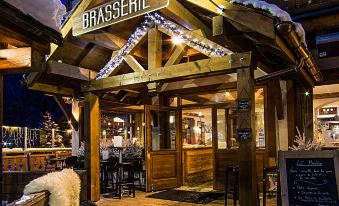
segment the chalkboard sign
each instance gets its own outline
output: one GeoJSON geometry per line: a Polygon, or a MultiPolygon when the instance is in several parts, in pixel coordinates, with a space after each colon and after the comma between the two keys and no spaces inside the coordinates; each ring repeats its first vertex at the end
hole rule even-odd
{"type": "Polygon", "coordinates": [[[339,206],[339,200],[338,198],[339,194],[338,190],[339,180],[339,172],[338,151],[304,151],[296,152],[293,151],[289,152],[281,152],[279,155],[279,164],[282,199],[282,205],[291,206],[301,206],[305,205],[310,206],[316,206],[320,205],[327,206],[339,206]]]}
{"type": "Polygon", "coordinates": [[[249,111],[251,108],[251,103],[249,99],[240,99],[238,100],[237,101],[237,110],[240,112],[245,111],[249,111]]]}
{"type": "Polygon", "coordinates": [[[241,141],[251,140],[252,138],[252,132],[251,128],[241,128],[243,129],[238,129],[238,140],[241,141]]]}

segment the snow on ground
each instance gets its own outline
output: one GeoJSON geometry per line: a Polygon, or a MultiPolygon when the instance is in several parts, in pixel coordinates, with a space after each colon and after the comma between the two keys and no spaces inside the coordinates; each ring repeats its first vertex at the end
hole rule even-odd
{"type": "Polygon", "coordinates": [[[279,8],[277,5],[271,4],[261,0],[232,0],[229,2],[234,3],[236,3],[241,4],[245,6],[252,6],[253,8],[260,9],[267,11],[273,16],[277,17],[278,18],[282,21],[289,21],[294,23],[296,33],[297,33],[302,43],[304,43],[306,47],[305,32],[301,24],[296,22],[293,22],[289,14],[285,11],[279,8]]]}
{"type": "Polygon", "coordinates": [[[55,30],[60,33],[61,33],[61,25],[63,17],[66,13],[66,9],[64,5],[62,4],[60,0],[4,0],[8,3],[12,5],[22,11],[22,12],[31,16],[36,20],[48,27],[49,27],[55,30]]]}

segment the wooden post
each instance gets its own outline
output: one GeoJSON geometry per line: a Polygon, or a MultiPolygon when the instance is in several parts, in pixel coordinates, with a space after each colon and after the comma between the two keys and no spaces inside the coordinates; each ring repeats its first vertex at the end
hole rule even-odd
{"type": "Polygon", "coordinates": [[[148,32],[148,68],[150,69],[157,68],[162,66],[162,35],[155,27],[148,32]]]}
{"type": "MultiPolygon", "coordinates": [[[[2,152],[3,138],[2,134],[3,118],[3,75],[4,74],[0,73],[0,146],[0,153],[1,163],[2,161],[2,152]]],[[[0,181],[1,185],[0,190],[0,200],[4,199],[3,198],[3,186],[2,188],[3,182],[2,175],[2,171],[1,169],[0,181]]]]}
{"type": "Polygon", "coordinates": [[[256,141],[254,133],[255,131],[255,94],[254,73],[253,69],[256,65],[252,63],[252,67],[249,67],[237,70],[237,83],[238,101],[237,105],[238,109],[238,126],[239,149],[239,185],[240,205],[245,206],[255,206],[257,203],[257,193],[256,166],[256,141]],[[239,110],[240,101],[246,105],[246,109],[242,111],[239,110]],[[239,138],[241,136],[243,138],[239,138]]]}
{"type": "Polygon", "coordinates": [[[27,149],[28,135],[28,128],[26,127],[24,127],[24,150],[27,149]]]}
{"type": "Polygon", "coordinates": [[[89,200],[94,201],[98,201],[100,198],[100,171],[99,148],[100,126],[100,120],[99,122],[100,115],[99,104],[99,100],[98,96],[90,92],[85,94],[84,119],[84,123],[85,129],[84,133],[85,137],[85,167],[87,171],[87,185],[88,190],[87,193],[89,200]]]}

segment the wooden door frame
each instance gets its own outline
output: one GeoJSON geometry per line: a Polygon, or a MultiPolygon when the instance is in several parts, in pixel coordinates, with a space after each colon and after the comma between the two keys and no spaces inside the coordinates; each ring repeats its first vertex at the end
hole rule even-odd
{"type": "Polygon", "coordinates": [[[181,186],[182,176],[181,172],[182,168],[181,161],[181,148],[179,124],[180,119],[179,117],[180,113],[178,107],[161,106],[153,105],[145,105],[145,128],[146,126],[145,133],[145,149],[146,171],[146,191],[153,191],[152,184],[152,166],[150,160],[150,155],[155,154],[160,155],[167,154],[171,154],[175,153],[177,157],[176,161],[177,169],[176,167],[177,181],[177,186],[181,186]],[[152,144],[151,142],[152,140],[150,128],[150,112],[151,110],[162,111],[175,111],[176,116],[175,120],[176,128],[176,137],[175,150],[167,150],[153,151],[151,150],[152,144]]]}

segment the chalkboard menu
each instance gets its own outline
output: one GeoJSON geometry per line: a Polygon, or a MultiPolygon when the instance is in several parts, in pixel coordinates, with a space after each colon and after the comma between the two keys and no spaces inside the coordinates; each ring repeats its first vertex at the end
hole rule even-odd
{"type": "Polygon", "coordinates": [[[281,174],[281,184],[283,205],[296,206],[339,206],[338,180],[338,174],[335,172],[339,173],[338,166],[338,151],[319,151],[315,152],[309,151],[303,152],[283,152],[280,154],[279,167],[281,174]]]}

